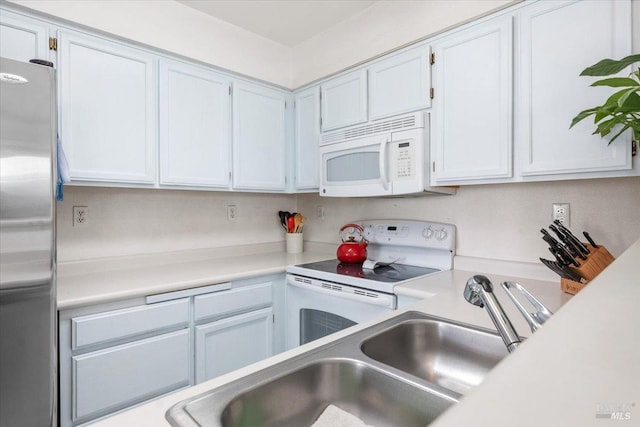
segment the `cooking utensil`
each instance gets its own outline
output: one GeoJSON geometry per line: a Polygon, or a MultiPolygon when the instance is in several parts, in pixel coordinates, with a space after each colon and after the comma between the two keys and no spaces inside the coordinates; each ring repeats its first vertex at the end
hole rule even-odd
{"type": "Polygon", "coordinates": [[[349,223],[343,226],[340,230],[340,236],[342,243],[337,250],[337,257],[341,262],[348,263],[361,263],[365,261],[367,257],[367,252],[366,248],[368,244],[364,237],[364,229],[358,224],[349,223]]]}
{"type": "Polygon", "coordinates": [[[278,215],[280,219],[280,224],[286,232],[287,230],[287,220],[285,214],[287,213],[284,211],[280,211],[279,210],[278,215]]]}
{"type": "Polygon", "coordinates": [[[293,216],[289,216],[287,219],[287,232],[290,233],[294,233],[295,227],[295,219],[293,216]]]}
{"type": "Polygon", "coordinates": [[[585,256],[589,254],[589,251],[575,235],[573,235],[571,231],[566,227],[558,220],[554,220],[554,224],[566,234],[566,236],[574,242],[579,249],[580,247],[580,252],[585,256]]]}
{"type": "Polygon", "coordinates": [[[295,213],[294,216],[294,232],[297,233],[302,233],[302,228],[304,220],[304,217],[299,213],[295,213]]]}
{"type": "Polygon", "coordinates": [[[562,258],[568,261],[568,263],[574,264],[576,266],[580,265],[574,257],[566,248],[566,247],[550,235],[549,232],[544,229],[539,230],[543,235],[543,240],[548,243],[553,250],[561,254],[562,258]]]}
{"type": "Polygon", "coordinates": [[[559,229],[555,225],[551,224],[549,227],[559,238],[565,245],[567,249],[572,255],[575,259],[577,257],[586,260],[586,255],[583,251],[581,245],[578,245],[573,239],[568,236],[568,234],[559,229]]]}
{"type": "Polygon", "coordinates": [[[539,258],[542,263],[561,277],[579,282],[583,279],[578,273],[574,271],[568,266],[563,266],[556,262],[541,258],[539,258]]]}
{"type": "Polygon", "coordinates": [[[592,247],[597,248],[599,247],[590,236],[588,232],[584,231],[583,230],[583,234],[592,247]]]}

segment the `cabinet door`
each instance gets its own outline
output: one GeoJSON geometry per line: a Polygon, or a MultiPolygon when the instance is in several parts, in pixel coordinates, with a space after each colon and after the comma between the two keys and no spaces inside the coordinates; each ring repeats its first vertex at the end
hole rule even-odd
{"type": "Polygon", "coordinates": [[[601,104],[614,90],[604,87],[588,87],[597,78],[579,77],[583,69],[605,58],[619,59],[631,53],[630,2],[625,0],[615,1],[539,2],[521,10],[521,82],[520,86],[521,108],[519,116],[521,124],[520,141],[521,162],[523,175],[561,174],[580,172],[622,170],[631,168],[630,132],[610,145],[598,135],[591,135],[594,128],[592,120],[585,120],[569,130],[572,118],[580,111],[601,104]]]}
{"type": "Polygon", "coordinates": [[[196,355],[196,384],[264,359],[273,354],[273,327],[272,308],[269,307],[196,327],[195,349],[196,355]]]}
{"type": "Polygon", "coordinates": [[[366,69],[354,71],[323,83],[321,86],[321,98],[322,132],[360,123],[367,122],[367,74],[366,69]]]}
{"type": "Polygon", "coordinates": [[[48,60],[49,56],[48,41],[48,29],[46,25],[40,21],[28,18],[3,10],[0,16],[0,57],[26,62],[32,59],[37,59],[48,60]]]}
{"type": "Polygon", "coordinates": [[[160,183],[168,185],[186,185],[216,187],[228,187],[230,179],[231,165],[231,127],[229,83],[224,77],[216,73],[175,61],[162,59],[159,66],[160,80],[159,94],[160,140],[160,183]]]}
{"type": "Polygon", "coordinates": [[[512,82],[512,18],[508,16],[494,21],[486,22],[443,38],[435,47],[435,93],[433,115],[433,139],[431,144],[432,170],[432,184],[439,184],[491,178],[512,177],[512,109],[513,105],[512,82]]]}
{"type": "Polygon", "coordinates": [[[285,106],[286,99],[283,93],[269,88],[244,82],[234,82],[233,87],[233,187],[239,189],[272,190],[281,191],[285,189],[286,173],[285,163],[286,159],[285,106]]]}
{"type": "Polygon", "coordinates": [[[319,98],[320,90],[319,86],[300,92],[295,95],[295,167],[296,172],[295,183],[295,189],[318,189],[319,185],[319,156],[320,118],[320,103],[319,98]]]}
{"type": "Polygon", "coordinates": [[[374,120],[390,116],[431,107],[430,89],[431,81],[430,46],[421,46],[374,63],[369,69],[369,103],[370,119],[374,120]]]}
{"type": "Polygon", "coordinates": [[[190,343],[189,330],[184,330],[72,357],[72,419],[74,424],[88,421],[134,404],[189,385],[190,381],[190,343]]]}
{"type": "Polygon", "coordinates": [[[156,148],[156,83],[153,57],[145,52],[84,34],[70,31],[61,31],[58,38],[60,96],[61,114],[61,138],[69,163],[72,180],[152,184],[155,180],[156,148]]]}

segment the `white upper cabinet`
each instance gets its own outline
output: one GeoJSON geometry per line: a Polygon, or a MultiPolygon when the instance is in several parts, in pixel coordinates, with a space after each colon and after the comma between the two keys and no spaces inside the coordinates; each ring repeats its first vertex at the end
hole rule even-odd
{"type": "Polygon", "coordinates": [[[242,81],[235,81],[233,85],[233,163],[234,167],[233,178],[233,187],[237,189],[245,189],[269,191],[284,191],[286,184],[286,150],[285,109],[286,97],[284,93],[267,87],[242,81]]]}
{"type": "Polygon", "coordinates": [[[318,189],[319,185],[319,147],[320,125],[320,88],[317,86],[298,93],[295,96],[295,188],[300,190],[305,189],[318,189]]]}
{"type": "Polygon", "coordinates": [[[205,69],[175,61],[161,59],[159,65],[159,96],[160,184],[215,187],[227,188],[230,182],[231,162],[231,121],[230,82],[221,75],[205,69]]]}
{"type": "Polygon", "coordinates": [[[521,99],[519,140],[522,175],[566,174],[574,173],[623,170],[631,169],[630,133],[618,139],[610,146],[598,135],[591,135],[594,129],[593,120],[585,120],[569,130],[572,118],[580,111],[602,104],[613,90],[609,88],[588,86],[598,78],[578,77],[583,69],[605,58],[619,59],[631,53],[631,9],[629,0],[613,1],[541,1],[520,10],[520,29],[521,49],[520,64],[521,76],[519,90],[521,99]]]}
{"type": "Polygon", "coordinates": [[[322,130],[323,132],[347,126],[367,122],[367,69],[361,69],[340,76],[322,83],[321,86],[321,104],[322,130]]]}
{"type": "Polygon", "coordinates": [[[369,119],[374,120],[395,115],[427,108],[431,106],[430,90],[431,84],[430,46],[420,46],[410,50],[400,53],[374,63],[369,69],[369,119]]]}
{"type": "Polygon", "coordinates": [[[45,23],[3,10],[0,16],[0,57],[26,62],[32,59],[36,59],[49,60],[48,33],[48,28],[45,23]]]}
{"type": "Polygon", "coordinates": [[[85,34],[66,30],[59,32],[58,40],[61,130],[61,137],[70,167],[72,180],[154,184],[156,171],[156,85],[154,57],[146,52],[85,34]]]}
{"type": "Polygon", "coordinates": [[[512,176],[512,111],[513,104],[512,85],[512,42],[513,38],[511,15],[485,22],[442,38],[435,46],[435,93],[432,117],[433,139],[431,143],[432,171],[432,184],[459,183],[490,178],[504,178],[512,176]]]}

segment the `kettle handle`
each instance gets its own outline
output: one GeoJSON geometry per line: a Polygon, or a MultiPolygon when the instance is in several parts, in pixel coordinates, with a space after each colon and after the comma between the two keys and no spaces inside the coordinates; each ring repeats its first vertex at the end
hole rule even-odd
{"type": "Polygon", "coordinates": [[[353,223],[349,223],[342,226],[339,232],[341,240],[345,242],[343,236],[342,238],[342,233],[345,229],[349,228],[353,228],[359,232],[361,236],[363,242],[365,241],[364,236],[364,231],[363,227],[358,224],[353,223]]]}

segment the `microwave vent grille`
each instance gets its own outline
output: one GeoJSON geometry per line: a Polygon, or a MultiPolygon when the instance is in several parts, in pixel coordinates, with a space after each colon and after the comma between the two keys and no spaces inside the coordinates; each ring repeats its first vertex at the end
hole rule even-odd
{"type": "Polygon", "coordinates": [[[361,126],[354,127],[337,132],[321,135],[321,145],[329,144],[341,141],[360,138],[381,133],[387,133],[391,131],[395,131],[414,128],[416,125],[416,115],[406,116],[378,122],[361,126]]]}

